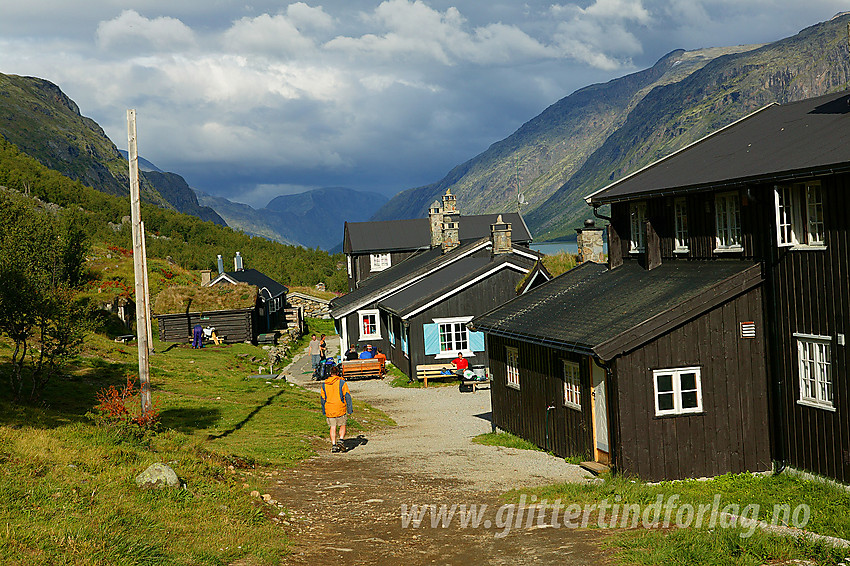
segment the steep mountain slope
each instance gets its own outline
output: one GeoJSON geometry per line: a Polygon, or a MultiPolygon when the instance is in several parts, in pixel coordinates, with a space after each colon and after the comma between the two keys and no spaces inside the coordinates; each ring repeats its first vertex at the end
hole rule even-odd
{"type": "MultiPolygon", "coordinates": [[[[127,161],[97,123],[81,114],[78,106],[54,84],[42,79],[0,74],[0,135],[45,166],[95,189],[113,195],[129,195],[129,178],[127,161]]],[[[158,206],[193,215],[220,224],[225,222],[214,211],[200,207],[195,196],[183,179],[173,173],[165,174],[148,171],[140,171],[140,187],[143,199],[158,206]]]]}
{"type": "Polygon", "coordinates": [[[622,125],[631,109],[649,92],[657,86],[681,80],[721,55],[753,49],[758,46],[739,46],[728,48],[716,48],[693,51],[677,50],[663,57],[651,68],[604,83],[585,87],[553,104],[506,139],[492,145],[488,150],[454,169],[437,183],[401,192],[376,214],[375,219],[409,218],[423,216],[431,202],[449,187],[456,195],[464,213],[482,213],[516,209],[516,198],[518,187],[527,201],[524,211],[536,209],[579,169],[590,154],[601,145],[609,135],[622,125]]]}
{"type": "Polygon", "coordinates": [[[378,193],[358,191],[345,188],[323,188],[296,194],[278,196],[261,209],[255,209],[249,206],[198,192],[199,202],[216,210],[227,222],[229,226],[247,233],[286,243],[298,243],[305,246],[331,250],[339,245],[343,236],[343,225],[345,221],[356,222],[368,220],[380,206],[387,202],[387,197],[378,193]]]}
{"type": "Polygon", "coordinates": [[[802,30],[799,34],[767,45],[671,52],[649,69],[604,83],[586,87],[555,103],[504,140],[493,144],[488,150],[454,169],[441,182],[401,192],[376,213],[375,220],[424,216],[428,206],[444,189],[452,187],[465,214],[516,209],[517,185],[529,203],[523,208],[527,222],[538,240],[571,236],[575,227],[591,213],[582,198],[614,180],[692,142],[768,103],[793,101],[847,88],[850,69],[848,58],[848,14],[840,14],[829,21],[802,30]]]}
{"type": "Polygon", "coordinates": [[[827,22],[810,27],[793,36],[745,53],[729,55],[717,59],[681,81],[654,89],[631,111],[626,122],[597,149],[568,181],[540,207],[531,213],[526,219],[542,237],[566,236],[589,211],[583,201],[583,197],[617,179],[712,132],[769,103],[794,101],[848,88],[850,77],[850,55],[847,32],[850,15],[842,15],[827,22]]]}

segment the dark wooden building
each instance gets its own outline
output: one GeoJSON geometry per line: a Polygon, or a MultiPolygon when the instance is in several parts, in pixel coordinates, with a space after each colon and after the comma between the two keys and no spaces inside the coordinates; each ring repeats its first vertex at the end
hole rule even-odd
{"type": "Polygon", "coordinates": [[[257,311],[254,318],[254,326],[257,333],[269,332],[277,328],[285,328],[287,324],[285,312],[287,304],[286,300],[288,288],[259,271],[252,268],[244,269],[241,256],[238,251],[235,261],[236,270],[230,272],[222,272],[208,283],[209,286],[244,283],[258,287],[258,298],[257,311]]]}
{"type": "MultiPolygon", "coordinates": [[[[496,220],[497,214],[471,215],[459,215],[455,205],[455,197],[448,190],[441,200],[432,204],[428,218],[345,223],[343,245],[343,251],[346,255],[349,280],[349,292],[357,289],[362,282],[412,256],[439,246],[442,241],[442,225],[444,213],[457,216],[459,228],[457,236],[459,242],[466,243],[489,237],[490,227],[496,220]]],[[[506,213],[501,215],[505,222],[512,224],[512,242],[519,246],[528,247],[532,240],[531,234],[519,213],[506,213]]]]}
{"type": "Polygon", "coordinates": [[[474,364],[487,365],[486,347],[482,334],[470,331],[466,326],[472,318],[516,296],[518,284],[531,273],[531,283],[522,288],[530,288],[550,277],[539,262],[541,255],[521,245],[511,243],[511,225],[496,217],[490,237],[463,243],[455,240],[454,246],[439,245],[414,255],[362,282],[357,289],[331,302],[331,313],[344,344],[371,345],[380,347],[390,361],[409,376],[415,375],[417,365],[452,360],[460,350],[474,364]]]}
{"type": "MultiPolygon", "coordinates": [[[[771,450],[774,460],[850,483],[850,390],[846,378],[848,358],[846,339],[850,321],[850,93],[842,92],[783,105],[772,104],[590,195],[587,200],[594,208],[610,204],[612,217],[608,228],[610,274],[635,263],[654,269],[650,273],[672,266],[738,261],[759,264],[765,282],[756,288],[761,298],[762,319],[751,307],[752,316],[739,315],[735,322],[755,324],[731,328],[716,317],[706,319],[711,339],[730,345],[754,333],[756,342],[763,340],[766,363],[763,371],[750,362],[742,363],[740,353],[725,360],[727,371],[747,395],[757,394],[760,382],[768,383],[771,450]]],[[[681,416],[669,423],[659,442],[664,447],[697,442],[699,433],[681,416]]],[[[703,345],[704,333],[683,335],[680,348],[696,350],[695,366],[705,367],[718,361],[718,354],[703,345]]],[[[737,462],[741,453],[716,444],[712,447],[719,462],[737,462]]],[[[713,420],[722,434],[737,435],[737,427],[713,420]]],[[[650,365],[644,363],[643,383],[651,383],[650,365]]],[[[633,363],[624,357],[613,366],[618,370],[633,363]]],[[[728,402],[733,406],[744,398],[730,395],[727,383],[728,402]]],[[[634,284],[621,290],[625,296],[637,291],[634,284]]],[[[624,454],[614,463],[628,465],[624,454]]],[[[630,425],[619,425],[624,435],[630,425]]],[[[640,421],[626,421],[640,427],[640,421]]]]}
{"type": "Polygon", "coordinates": [[[204,327],[215,327],[216,335],[226,343],[253,342],[257,336],[257,308],[245,308],[202,312],[194,312],[156,315],[159,328],[159,339],[164,342],[177,342],[184,343],[192,341],[192,331],[195,325],[200,325],[204,327]]]}
{"type": "Polygon", "coordinates": [[[664,264],[650,271],[633,259],[612,271],[602,264],[585,263],[472,322],[475,330],[486,332],[493,378],[492,399],[494,424],[563,456],[580,456],[653,481],[770,469],[767,386],[764,373],[764,338],[758,333],[752,338],[738,335],[741,322],[761,321],[762,281],[760,265],[742,261],[701,262],[664,264]]]}

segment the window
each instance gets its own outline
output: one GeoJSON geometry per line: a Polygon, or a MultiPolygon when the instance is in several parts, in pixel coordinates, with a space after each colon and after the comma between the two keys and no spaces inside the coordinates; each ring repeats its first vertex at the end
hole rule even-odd
{"type": "Polygon", "coordinates": [[[520,388],[518,356],[518,351],[516,348],[506,347],[506,385],[518,389],[520,388]]]}
{"type": "Polygon", "coordinates": [[[740,213],[739,196],[737,192],[717,194],[715,200],[716,242],[716,247],[715,252],[722,251],[742,251],[741,238],[740,213]]]}
{"type": "Polygon", "coordinates": [[[379,316],[377,310],[370,310],[366,311],[358,311],[358,317],[360,329],[360,340],[377,339],[381,339],[379,324],[379,316]]]}
{"type": "Polygon", "coordinates": [[[655,392],[655,416],[688,414],[702,412],[701,382],[700,378],[701,371],[699,367],[689,367],[687,368],[663,369],[653,370],[653,376],[655,392]]]}
{"type": "Polygon", "coordinates": [[[400,328],[400,339],[402,350],[405,355],[409,357],[409,349],[408,342],[407,329],[403,324],[400,328]]]}
{"type": "Polygon", "coordinates": [[[442,318],[434,318],[432,323],[423,324],[423,334],[425,354],[440,359],[454,359],[459,351],[466,357],[470,357],[485,351],[485,341],[483,332],[473,332],[467,328],[467,324],[472,320],[472,316],[464,317],[442,318]]]}
{"type": "Polygon", "coordinates": [[[352,264],[352,259],[350,255],[347,256],[347,273],[349,277],[353,277],[352,264]]]}
{"type": "Polygon", "coordinates": [[[831,355],[830,350],[831,338],[826,336],[816,336],[801,334],[794,334],[797,339],[798,363],[798,370],[800,386],[799,403],[812,406],[834,410],[833,397],[833,385],[831,371],[831,355]]]}
{"type": "Polygon", "coordinates": [[[394,319],[390,316],[389,321],[387,328],[388,328],[388,335],[389,341],[392,346],[395,346],[396,342],[395,334],[394,329],[394,319]]]}
{"type": "Polygon", "coordinates": [[[688,240],[687,205],[686,198],[676,198],[674,202],[674,227],[675,231],[674,238],[674,253],[685,253],[689,251],[688,240]]]}
{"type": "Polygon", "coordinates": [[[630,247],[630,252],[645,252],[646,208],[646,202],[630,203],[631,238],[630,247]]]}
{"type": "Polygon", "coordinates": [[[564,405],[581,411],[580,388],[580,368],[579,364],[571,361],[562,360],[564,385],[564,405]]]}
{"type": "Polygon", "coordinates": [[[781,247],[806,246],[825,246],[822,195],[821,187],[819,182],[809,182],[774,187],[777,234],[777,244],[781,247]]]}
{"type": "Polygon", "coordinates": [[[385,253],[381,254],[370,254],[370,268],[371,272],[375,272],[382,271],[390,267],[391,263],[391,258],[389,253],[385,253]]]}
{"type": "Polygon", "coordinates": [[[468,342],[467,331],[465,322],[444,322],[439,324],[440,352],[449,352],[451,353],[468,350],[468,342]]]}

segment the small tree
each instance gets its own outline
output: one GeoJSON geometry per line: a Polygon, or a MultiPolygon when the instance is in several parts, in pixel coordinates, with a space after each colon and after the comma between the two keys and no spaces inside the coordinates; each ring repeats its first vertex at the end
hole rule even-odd
{"type": "Polygon", "coordinates": [[[29,399],[36,399],[50,380],[80,348],[87,321],[84,311],[74,299],[75,289],[82,281],[82,268],[87,247],[85,238],[74,222],[57,214],[36,210],[30,200],[0,194],[0,334],[8,336],[13,343],[9,383],[15,400],[23,399],[25,379],[30,378],[29,399]]]}

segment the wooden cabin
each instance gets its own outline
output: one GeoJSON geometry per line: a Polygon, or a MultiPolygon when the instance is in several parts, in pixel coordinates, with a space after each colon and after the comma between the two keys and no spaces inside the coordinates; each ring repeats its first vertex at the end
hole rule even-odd
{"type": "MultiPolygon", "coordinates": [[[[696,265],[758,265],[763,282],[738,286],[738,295],[692,319],[667,329],[669,337],[616,356],[611,365],[596,345],[586,354],[611,368],[609,408],[614,465],[627,472],[654,478],[684,477],[766,467],[764,445],[768,439],[773,460],[850,483],[850,389],[844,378],[848,362],[846,338],[850,323],[850,94],[846,91],[802,101],[766,107],[590,195],[586,201],[595,208],[610,204],[609,265],[600,269],[600,279],[616,280],[618,272],[646,268],[647,277],[671,269],[692,270],[696,265]],[[682,367],[700,370],[704,417],[660,415],[650,393],[660,402],[659,375],[678,373],[681,394],[682,367]],[[676,467],[664,457],[664,471],[644,465],[652,456],[683,448],[705,466],[676,467]],[[769,419],[761,413],[766,399],[769,419]]],[[[494,419],[540,443],[541,399],[523,410],[523,421],[512,421],[510,399],[494,384],[494,419]]],[[[617,307],[616,294],[630,298],[646,293],[644,279],[623,280],[617,294],[594,292],[584,295],[601,314],[617,307]]],[[[495,360],[504,340],[517,340],[497,332],[498,309],[475,327],[486,331],[492,325],[491,357],[495,360]]],[[[528,376],[529,388],[545,388],[557,375],[551,367],[535,366],[538,377],[528,376]]],[[[630,318],[661,322],[664,318],[648,305],[639,314],[630,307],[622,312],[630,318]]],[[[560,278],[540,287],[535,293],[550,293],[560,278]]],[[[590,269],[583,266],[565,275],[574,279],[590,269]]],[[[565,290],[558,301],[572,301],[573,290],[565,290]]],[[[570,311],[559,311],[562,323],[573,317],[570,311]]],[[[592,386],[586,374],[580,375],[581,384],[592,386]]],[[[544,346],[549,334],[536,339],[544,346]]],[[[572,440],[579,449],[586,440],[572,440]]]]}
{"type": "MultiPolygon", "coordinates": [[[[459,215],[456,206],[456,198],[448,189],[444,195],[430,206],[428,218],[345,223],[343,245],[343,251],[346,256],[350,291],[357,289],[362,282],[410,257],[440,245],[442,241],[442,223],[444,214],[456,215],[459,226],[457,237],[459,242],[467,243],[489,237],[490,226],[496,220],[497,214],[471,215],[459,215]]],[[[533,239],[520,213],[503,213],[502,218],[513,227],[512,241],[518,246],[527,247],[533,239]]]]}
{"type": "Polygon", "coordinates": [[[415,375],[417,365],[451,361],[462,351],[472,365],[487,365],[486,345],[481,334],[469,330],[466,325],[472,318],[516,296],[518,285],[531,274],[534,285],[549,279],[549,275],[539,262],[543,255],[511,242],[511,226],[498,215],[491,227],[490,237],[463,243],[456,237],[458,218],[452,216],[444,223],[449,233],[439,245],[414,255],[361,283],[357,289],[331,302],[331,312],[343,344],[355,344],[361,347],[370,344],[381,348],[391,362],[409,376],[415,375]]]}
{"type": "Polygon", "coordinates": [[[224,292],[207,287],[183,286],[166,288],[156,297],[154,312],[158,322],[160,340],[165,342],[191,343],[193,326],[212,327],[216,328],[216,335],[226,343],[254,342],[258,334],[258,291],[257,287],[243,283],[233,285],[224,292]]]}

